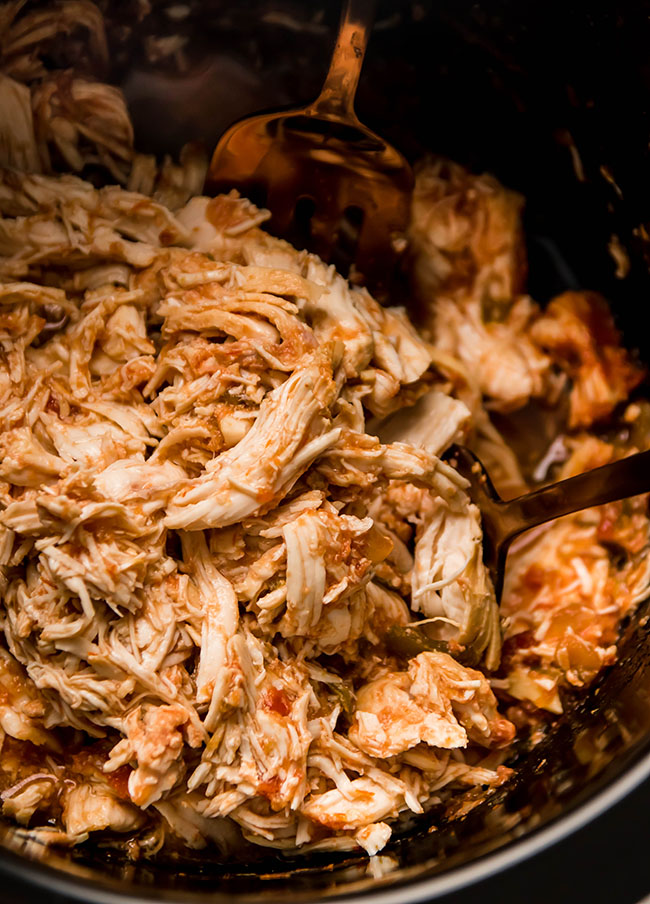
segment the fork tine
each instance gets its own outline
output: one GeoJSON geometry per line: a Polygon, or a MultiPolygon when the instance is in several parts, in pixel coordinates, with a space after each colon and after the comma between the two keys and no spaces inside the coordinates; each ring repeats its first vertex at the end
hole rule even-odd
{"type": "Polygon", "coordinates": [[[364,213],[360,207],[353,205],[348,205],[343,212],[334,236],[330,258],[331,262],[342,275],[348,276],[356,258],[361,228],[363,223],[364,213]]]}
{"type": "Polygon", "coordinates": [[[379,301],[389,301],[389,289],[398,284],[395,279],[399,254],[394,241],[405,230],[408,219],[412,173],[401,155],[354,120],[343,127],[304,111],[288,113],[263,114],[233,126],[225,135],[215,151],[206,185],[209,190],[227,190],[234,187],[257,204],[268,208],[272,215],[268,225],[270,232],[318,255],[357,282],[364,282],[379,301]],[[311,217],[300,201],[306,198],[312,199],[313,211],[311,217]]]}

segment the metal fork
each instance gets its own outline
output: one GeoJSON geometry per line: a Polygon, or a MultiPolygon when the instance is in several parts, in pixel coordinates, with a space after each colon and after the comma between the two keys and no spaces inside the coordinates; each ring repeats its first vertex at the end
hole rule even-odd
{"type": "Polygon", "coordinates": [[[501,599],[505,573],[507,552],[513,540],[522,533],[539,525],[582,510],[650,492],[650,450],[633,454],[622,459],[541,488],[505,502],[496,491],[488,474],[480,460],[466,447],[455,445],[450,448],[447,456],[450,462],[470,483],[468,493],[481,512],[483,535],[483,557],[494,585],[497,599],[501,599]]]}
{"type": "Polygon", "coordinates": [[[325,83],[318,98],[307,107],[260,114],[240,121],[224,133],[214,152],[206,181],[206,190],[212,194],[235,187],[259,205],[270,209],[269,230],[300,247],[305,247],[381,295],[390,279],[399,255],[405,244],[404,234],[408,223],[413,174],[403,155],[360,122],[354,111],[354,101],[374,13],[375,0],[347,0],[325,83]]]}
{"type": "MultiPolygon", "coordinates": [[[[480,510],[483,533],[483,558],[494,586],[497,601],[501,602],[508,550],[513,540],[522,533],[539,525],[585,509],[650,492],[650,450],[634,454],[622,459],[547,486],[507,501],[500,497],[481,461],[466,447],[455,445],[448,450],[446,458],[469,482],[468,494],[480,510]]],[[[431,639],[423,629],[415,624],[411,626],[392,626],[385,637],[389,647],[396,655],[408,659],[426,651],[437,650],[449,651],[445,641],[431,639]]],[[[477,665],[471,650],[460,657],[467,665],[477,665]]]]}

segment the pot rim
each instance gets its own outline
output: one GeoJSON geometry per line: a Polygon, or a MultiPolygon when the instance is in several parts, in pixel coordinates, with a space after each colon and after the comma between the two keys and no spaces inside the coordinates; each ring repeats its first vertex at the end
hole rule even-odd
{"type": "MultiPolygon", "coordinates": [[[[650,750],[647,743],[638,761],[624,768],[623,772],[565,815],[556,816],[548,825],[534,830],[525,836],[505,844],[503,848],[434,876],[397,882],[389,888],[354,892],[326,892],[306,901],[328,900],[340,904],[357,904],[362,899],[373,904],[418,904],[465,888],[511,867],[560,842],[617,804],[650,776],[650,750]]],[[[210,893],[192,892],[187,895],[177,891],[161,895],[161,889],[135,890],[98,886],[95,879],[69,874],[46,863],[31,860],[5,847],[0,847],[0,874],[10,875],[38,889],[58,893],[82,904],[151,904],[151,900],[164,901],[168,904],[185,904],[190,900],[199,902],[203,896],[207,900],[210,893]]],[[[109,880],[111,885],[117,885],[119,880],[109,880]]],[[[267,898],[267,904],[271,904],[272,898],[267,898]]]]}

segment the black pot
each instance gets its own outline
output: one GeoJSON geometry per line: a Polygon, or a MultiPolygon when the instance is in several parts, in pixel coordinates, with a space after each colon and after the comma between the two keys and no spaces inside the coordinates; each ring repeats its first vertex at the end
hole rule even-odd
{"type": "MultiPolygon", "coordinates": [[[[356,104],[360,118],[414,160],[428,149],[450,157],[477,171],[488,170],[525,195],[531,294],[541,303],[565,288],[596,288],[609,298],[627,341],[650,363],[650,344],[642,311],[650,295],[644,216],[650,217],[648,101],[650,97],[650,0],[617,0],[601,7],[582,0],[402,0],[383,0],[380,7],[356,104]]],[[[623,630],[620,661],[599,678],[586,697],[569,700],[564,716],[519,768],[514,779],[461,818],[445,825],[433,813],[399,824],[380,861],[385,875],[369,875],[367,858],[358,853],[280,856],[261,849],[246,849],[239,860],[210,855],[129,863],[97,841],[69,851],[21,847],[10,824],[0,824],[0,869],[24,879],[35,889],[48,889],[85,902],[187,901],[304,901],[333,896],[347,900],[363,895],[383,904],[430,899],[501,870],[564,837],[605,810],[650,775],[650,632],[643,607],[623,630]]],[[[158,0],[148,13],[144,3],[123,0],[105,4],[112,55],[110,80],[122,85],[131,105],[140,150],[172,153],[191,138],[211,145],[234,119],[265,107],[305,102],[315,97],[326,67],[340,6],[332,0],[158,0]],[[182,66],[170,56],[153,63],[146,57],[152,38],[174,33],[185,37],[182,66]]]]}

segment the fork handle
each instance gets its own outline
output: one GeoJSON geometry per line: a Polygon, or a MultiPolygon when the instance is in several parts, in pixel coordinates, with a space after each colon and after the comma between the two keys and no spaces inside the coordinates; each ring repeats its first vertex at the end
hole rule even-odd
{"type": "Polygon", "coordinates": [[[498,600],[502,592],[507,552],[513,539],[525,531],[554,519],[589,508],[650,492],[650,450],[637,453],[510,500],[505,501],[500,498],[480,460],[466,447],[452,446],[449,451],[454,466],[469,483],[468,492],[481,513],[483,532],[483,557],[492,579],[498,600]]]}
{"type": "Polygon", "coordinates": [[[511,538],[528,529],[556,518],[588,508],[650,492],[650,451],[643,451],[540,489],[502,504],[502,512],[511,538]]]}
{"type": "Polygon", "coordinates": [[[356,121],[354,110],[354,101],[370,32],[374,18],[376,0],[346,0],[343,10],[335,47],[332,55],[328,72],[320,95],[308,109],[310,113],[340,120],[356,121]]]}

